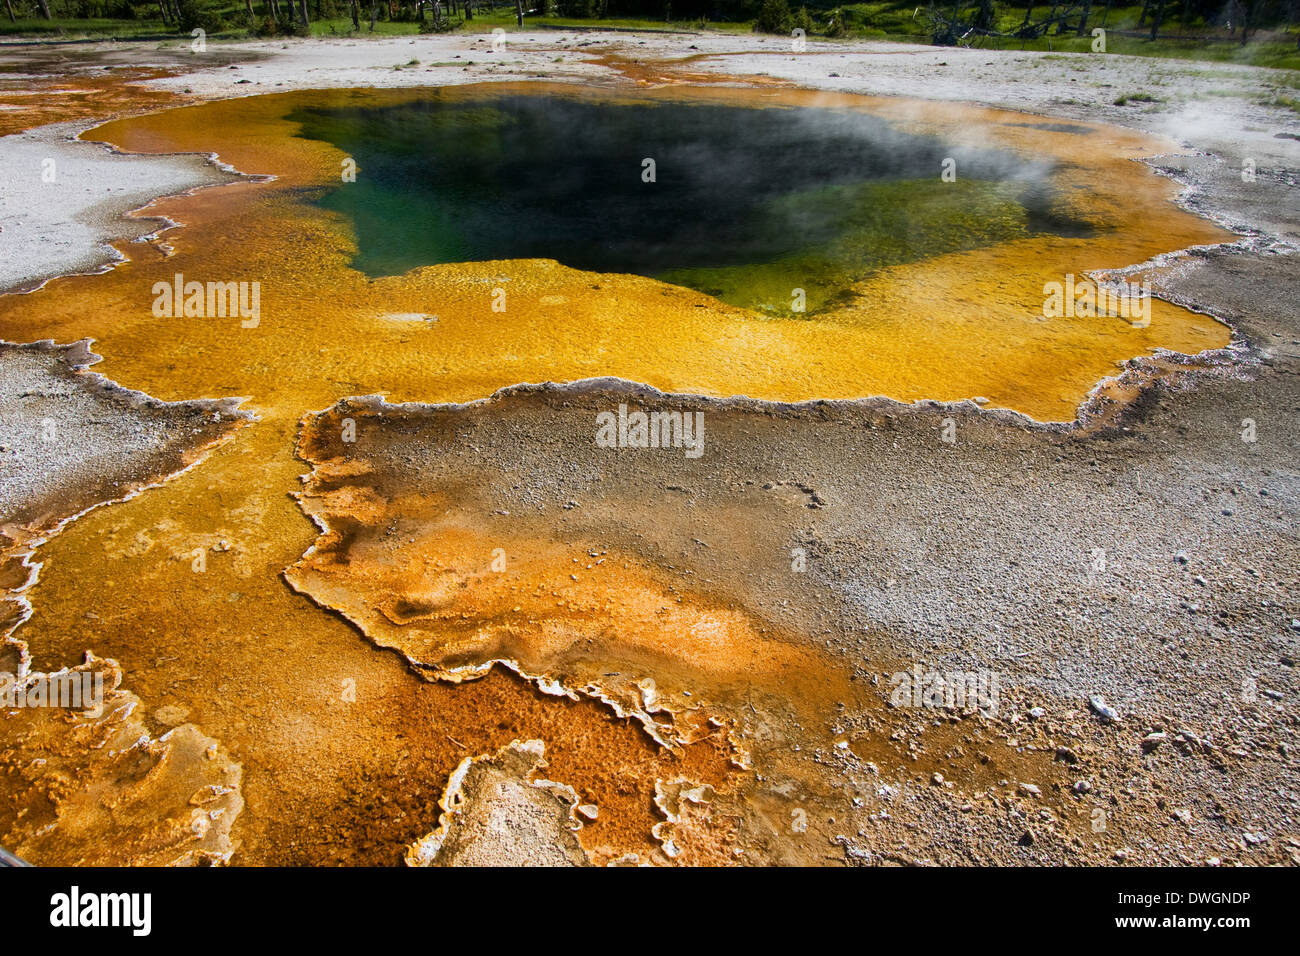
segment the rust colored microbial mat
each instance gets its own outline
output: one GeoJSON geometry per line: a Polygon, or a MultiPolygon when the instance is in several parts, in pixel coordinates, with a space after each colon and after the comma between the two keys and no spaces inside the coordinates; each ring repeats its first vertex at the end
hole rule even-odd
{"type": "MultiPolygon", "coordinates": [[[[0,297],[0,337],[14,342],[93,340],[106,378],[164,401],[241,397],[256,420],[241,424],[196,467],[145,493],[84,515],[39,549],[40,579],[25,593],[35,612],[17,631],[43,672],[82,662],[85,651],[116,660],[140,713],[117,723],[156,737],[183,720],[202,728],[170,746],[220,741],[223,779],[239,783],[243,812],[208,842],[236,846],[234,862],[377,863],[432,859],[462,836],[440,827],[438,799],[458,766],[465,793],[500,779],[515,795],[502,811],[582,824],[573,854],[590,859],[716,862],[738,858],[741,844],[786,859],[772,836],[789,809],[752,791],[755,761],[796,739],[831,741],[830,715],[859,695],[843,665],[824,655],[810,621],[773,625],[737,581],[727,584],[645,541],[667,525],[691,548],[691,489],[620,536],[620,502],[570,535],[554,518],[568,506],[561,491],[534,492],[510,467],[439,471],[439,447],[476,454],[474,407],[402,410],[375,400],[337,405],[348,396],[383,395],[389,403],[468,403],[515,384],[613,376],[676,393],[792,402],[883,395],[902,400],[983,398],[1041,421],[1070,421],[1089,392],[1125,360],[1164,349],[1190,354],[1227,345],[1229,331],[1211,319],[1153,299],[1148,323],[1110,314],[1044,317],[1044,284],[1122,269],[1172,251],[1231,237],[1174,204],[1175,186],[1136,160],[1174,147],[1115,127],[1074,123],[1067,133],[1021,114],[952,105],[766,89],[609,93],[531,83],[453,89],[299,92],[215,102],[113,121],[84,135],[130,153],[206,153],[254,178],[156,202],[146,212],[179,223],[146,242],[117,244],[126,259],[104,274],[61,278],[28,295],[0,297]],[[852,231],[818,245],[718,258],[709,276],[664,256],[652,270],[585,271],[528,245],[534,258],[375,264],[375,230],[344,203],[350,154],[304,124],[357,111],[397,116],[430,100],[474,118],[457,135],[493,135],[495,102],[543,96],[577,109],[816,110],[867,119],[903,139],[995,154],[1006,178],[941,185],[942,148],[925,184],[935,216],[962,215],[938,190],[965,189],[976,208],[1006,212],[1001,227],[940,248],[918,242],[898,255],[857,255],[852,231]],[[189,282],[245,283],[242,315],[186,315],[189,282]],[[830,262],[805,311],[789,307],[791,261],[830,262]],[[999,183],[1016,181],[1020,163],[1046,198],[1030,210],[999,183]],[[764,731],[742,742],[735,725],[742,717],[764,731]],[[509,505],[488,493],[495,483],[513,490],[509,505]],[[541,768],[561,789],[536,789],[541,768]],[[361,429],[354,448],[342,445],[346,428],[361,429]]],[[[14,848],[59,863],[85,848],[24,837],[29,812],[84,812],[28,789],[10,792],[0,813],[14,848]]],[[[830,788],[810,763],[788,771],[811,808],[830,788]]],[[[780,487],[793,509],[817,506],[815,493],[780,487]]],[[[629,151],[628,180],[643,188],[641,150],[629,151]]],[[[784,224],[795,221],[799,198],[776,197],[784,224]]],[[[905,169],[871,189],[912,188],[905,169]]],[[[936,231],[920,220],[895,224],[922,238],[936,231]]],[[[672,169],[660,163],[657,182],[671,187],[672,169]]],[[[521,447],[546,429],[519,432],[521,447]]]]}

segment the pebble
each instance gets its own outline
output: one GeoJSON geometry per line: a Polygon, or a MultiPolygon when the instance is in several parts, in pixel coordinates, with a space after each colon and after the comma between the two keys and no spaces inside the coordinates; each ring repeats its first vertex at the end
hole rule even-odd
{"type": "Polygon", "coordinates": [[[1034,707],[1029,710],[1029,716],[1033,719],[1040,719],[1045,716],[1046,710],[1041,707],[1034,707]]]}
{"type": "Polygon", "coordinates": [[[1100,695],[1092,695],[1089,699],[1088,703],[1093,712],[1099,716],[1105,722],[1110,722],[1118,720],[1119,716],[1116,710],[1106,703],[1105,699],[1100,695]]]}

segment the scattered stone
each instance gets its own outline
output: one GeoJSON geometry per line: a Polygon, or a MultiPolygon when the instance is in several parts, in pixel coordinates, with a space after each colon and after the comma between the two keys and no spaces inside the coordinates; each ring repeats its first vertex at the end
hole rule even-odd
{"type": "Polygon", "coordinates": [[[1153,732],[1144,737],[1141,746],[1143,752],[1148,754],[1154,752],[1168,737],[1167,733],[1163,732],[1153,732]]]}
{"type": "Polygon", "coordinates": [[[1106,723],[1117,721],[1119,718],[1118,712],[1106,703],[1105,699],[1099,694],[1094,694],[1089,699],[1089,706],[1092,711],[1106,723]]]}

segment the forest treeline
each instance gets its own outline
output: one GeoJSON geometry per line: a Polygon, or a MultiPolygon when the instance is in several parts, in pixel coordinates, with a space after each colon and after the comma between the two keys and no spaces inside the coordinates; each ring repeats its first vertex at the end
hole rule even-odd
{"type": "Polygon", "coordinates": [[[509,13],[520,23],[537,18],[650,21],[709,24],[750,24],[759,31],[783,35],[800,28],[808,34],[835,37],[864,33],[926,35],[935,43],[965,42],[978,35],[1030,39],[1047,36],[1084,36],[1096,25],[1123,26],[1130,34],[1240,40],[1243,44],[1260,31],[1294,30],[1300,47],[1300,0],[1123,0],[1124,21],[1111,23],[1113,0],[950,0],[904,0],[898,3],[846,4],[826,0],[746,0],[5,0],[10,23],[45,20],[76,28],[76,21],[152,21],[167,29],[187,33],[197,27],[212,33],[243,28],[262,34],[307,34],[313,22],[349,20],[356,31],[374,30],[376,23],[415,23],[425,32],[441,32],[472,21],[475,15],[509,13]]]}

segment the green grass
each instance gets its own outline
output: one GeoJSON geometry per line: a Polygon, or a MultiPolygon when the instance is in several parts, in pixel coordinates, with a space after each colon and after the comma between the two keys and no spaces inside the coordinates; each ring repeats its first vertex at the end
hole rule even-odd
{"type": "MultiPolygon", "coordinates": [[[[1216,40],[1204,41],[1181,39],[1183,27],[1175,21],[1167,21],[1160,38],[1152,42],[1146,35],[1150,26],[1138,27],[1142,6],[1113,7],[1107,12],[1102,4],[1096,3],[1089,21],[1088,36],[1076,37],[1073,28],[1064,35],[1050,35],[1027,40],[1010,37],[983,37],[973,41],[981,49],[1090,53],[1092,45],[1091,29],[1103,26],[1107,31],[1106,53],[1215,62],[1227,62],[1295,70],[1300,68],[1300,53],[1297,49],[1295,27],[1288,33],[1265,34],[1263,39],[1243,47],[1223,30],[1196,25],[1190,29],[1195,36],[1221,36],[1216,40]],[[1141,32],[1143,36],[1120,36],[1120,32],[1141,32]]],[[[909,42],[930,42],[930,28],[923,3],[919,14],[917,1],[887,2],[851,4],[844,6],[850,38],[864,37],[909,42]]],[[[1013,7],[1003,4],[993,26],[1002,33],[1013,33],[1024,20],[1024,6],[1013,7]]],[[[1035,4],[1034,19],[1040,19],[1051,6],[1044,1],[1035,4]]]]}
{"type": "Polygon", "coordinates": [[[132,20],[57,18],[48,21],[43,18],[22,18],[15,22],[10,21],[6,13],[0,13],[0,37],[31,37],[37,39],[92,37],[106,37],[129,38],[139,36],[151,36],[172,32],[160,19],[150,20],[132,20]]]}
{"type": "Polygon", "coordinates": [[[1261,101],[1263,105],[1283,107],[1300,115],[1300,99],[1286,96],[1276,96],[1271,99],[1261,101]]]}

